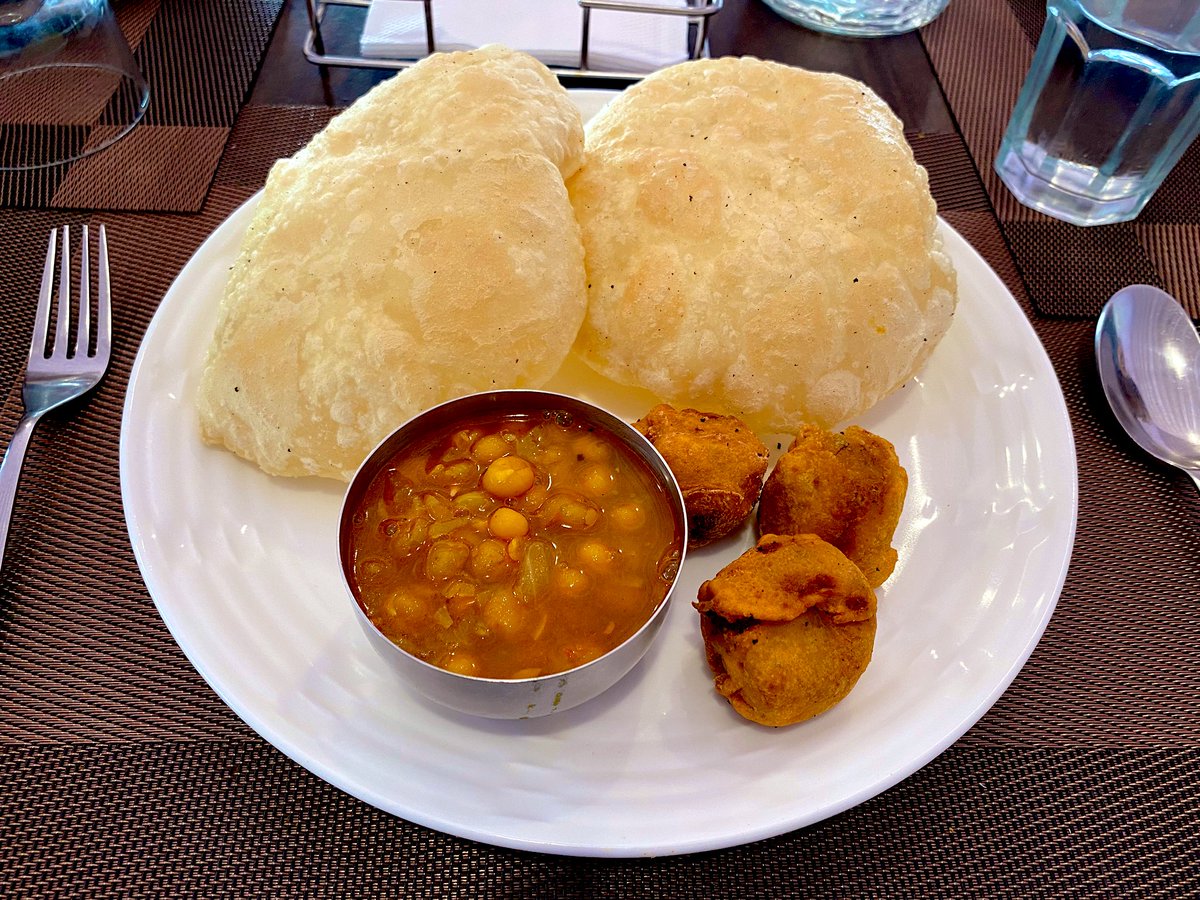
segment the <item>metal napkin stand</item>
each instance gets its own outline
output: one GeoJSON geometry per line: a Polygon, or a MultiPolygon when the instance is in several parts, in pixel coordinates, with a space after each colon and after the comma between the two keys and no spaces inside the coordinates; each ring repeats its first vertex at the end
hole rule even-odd
{"type": "MultiPolygon", "coordinates": [[[[678,0],[672,5],[631,0],[576,0],[582,11],[582,27],[580,43],[580,63],[579,67],[549,66],[550,71],[561,77],[579,77],[593,79],[628,81],[641,79],[646,73],[594,69],[589,66],[589,46],[592,10],[606,10],[661,15],[685,16],[690,18],[689,59],[698,59],[704,55],[712,16],[722,8],[723,0],[678,0]]],[[[371,0],[306,0],[310,27],[302,50],[308,61],[316,65],[384,69],[403,69],[415,64],[418,59],[390,59],[326,53],[326,42],[321,30],[328,7],[355,7],[367,9],[371,0]]],[[[427,54],[437,53],[433,22],[433,0],[408,0],[423,4],[427,54]]]]}

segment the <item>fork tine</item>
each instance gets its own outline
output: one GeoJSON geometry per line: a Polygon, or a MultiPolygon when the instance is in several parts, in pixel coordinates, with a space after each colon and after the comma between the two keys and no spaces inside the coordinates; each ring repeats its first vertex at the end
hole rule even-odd
{"type": "Polygon", "coordinates": [[[70,234],[68,226],[63,226],[59,259],[59,268],[60,272],[58,297],[57,324],[53,348],[53,356],[66,356],[70,323],[70,304],[71,300],[70,275],[70,234]]]}
{"type": "Polygon", "coordinates": [[[111,304],[108,255],[105,226],[100,223],[98,231],[98,256],[97,260],[98,278],[98,298],[97,319],[96,356],[102,359],[108,359],[110,352],[112,325],[111,320],[111,304]]]}
{"type": "Polygon", "coordinates": [[[41,285],[30,350],[30,358],[45,357],[50,314],[51,295],[53,287],[57,236],[57,229],[51,229],[41,285]]]}
{"type": "Polygon", "coordinates": [[[90,295],[89,232],[88,225],[84,224],[82,228],[78,307],[77,320],[77,333],[74,354],[75,358],[88,356],[90,337],[90,295]]]}

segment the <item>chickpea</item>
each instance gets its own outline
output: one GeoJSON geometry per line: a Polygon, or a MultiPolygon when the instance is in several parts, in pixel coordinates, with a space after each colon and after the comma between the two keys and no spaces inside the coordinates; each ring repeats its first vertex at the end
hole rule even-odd
{"type": "Polygon", "coordinates": [[[522,560],[527,542],[526,537],[517,537],[508,541],[506,548],[509,558],[518,563],[522,560]]]}
{"type": "Polygon", "coordinates": [[[433,542],[428,551],[426,559],[425,570],[428,577],[439,580],[451,578],[461,570],[469,558],[471,551],[469,546],[462,541],[451,539],[442,539],[433,542]]]}
{"type": "Polygon", "coordinates": [[[383,612],[402,623],[416,622],[422,619],[428,612],[430,604],[425,597],[417,593],[401,589],[393,592],[384,605],[383,612]]]}
{"type": "Polygon", "coordinates": [[[484,435],[477,440],[471,450],[472,457],[480,463],[489,464],[509,451],[508,442],[499,434],[484,435]]]}
{"type": "Polygon", "coordinates": [[[481,481],[482,487],[494,496],[505,499],[519,496],[529,490],[535,482],[535,473],[531,464],[521,457],[513,456],[504,456],[492,462],[484,473],[481,481]]]}
{"type": "Polygon", "coordinates": [[[487,539],[486,520],[480,519],[473,519],[467,521],[466,525],[455,533],[455,537],[465,542],[473,549],[482,542],[487,539]]]}
{"type": "Polygon", "coordinates": [[[492,539],[488,539],[481,542],[471,553],[471,571],[478,578],[485,581],[493,581],[503,576],[512,563],[507,557],[507,548],[504,542],[492,539]]]}
{"type": "Polygon", "coordinates": [[[610,513],[611,518],[618,527],[628,531],[633,531],[639,529],[645,524],[646,518],[645,510],[639,505],[635,503],[624,503],[613,508],[610,513]]]}
{"type": "Polygon", "coordinates": [[[563,506],[567,501],[567,498],[560,494],[556,494],[547,497],[545,501],[537,511],[538,516],[541,521],[546,524],[553,524],[561,521],[561,513],[563,506]]]}
{"type": "Polygon", "coordinates": [[[599,519],[599,512],[595,509],[582,503],[568,500],[564,502],[559,511],[557,517],[564,525],[574,528],[592,527],[599,519]]]}
{"type": "Polygon", "coordinates": [[[592,497],[601,497],[607,495],[612,489],[614,485],[614,474],[608,466],[600,464],[588,464],[579,475],[579,483],[581,491],[585,494],[592,497]]]}
{"type": "Polygon", "coordinates": [[[525,516],[513,509],[506,507],[501,507],[492,514],[488,521],[488,528],[493,537],[507,541],[526,535],[529,530],[529,523],[525,516]]]}
{"type": "Polygon", "coordinates": [[[616,552],[603,542],[596,540],[588,540],[580,544],[577,550],[577,555],[584,569],[603,570],[611,566],[616,557],[616,552]]]}
{"type": "Polygon", "coordinates": [[[493,590],[481,598],[483,619],[487,626],[498,631],[513,634],[519,631],[525,626],[526,610],[517,600],[510,590],[493,590]]]}
{"type": "Polygon", "coordinates": [[[603,462],[610,458],[611,450],[606,442],[591,434],[578,436],[573,442],[572,448],[575,452],[577,457],[586,460],[603,462]]]}
{"type": "Polygon", "coordinates": [[[561,591],[570,595],[577,595],[583,593],[587,589],[589,582],[588,576],[582,570],[572,567],[564,567],[555,570],[554,579],[555,586],[561,591]]]}
{"type": "Polygon", "coordinates": [[[519,503],[523,509],[530,512],[535,511],[542,505],[548,494],[548,490],[547,486],[541,483],[536,483],[520,498],[519,503]]]}

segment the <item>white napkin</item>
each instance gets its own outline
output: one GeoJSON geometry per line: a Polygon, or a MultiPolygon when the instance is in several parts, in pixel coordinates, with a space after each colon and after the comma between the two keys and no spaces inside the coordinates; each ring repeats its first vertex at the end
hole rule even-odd
{"type": "MultiPolygon", "coordinates": [[[[579,67],[583,12],[575,0],[435,0],[432,9],[436,47],[439,51],[473,49],[493,42],[526,51],[550,66],[579,67]]],[[[588,68],[646,73],[688,58],[688,16],[593,9],[591,16],[588,68]]],[[[415,59],[427,55],[424,4],[413,0],[371,0],[359,47],[364,58],[415,59]]]]}

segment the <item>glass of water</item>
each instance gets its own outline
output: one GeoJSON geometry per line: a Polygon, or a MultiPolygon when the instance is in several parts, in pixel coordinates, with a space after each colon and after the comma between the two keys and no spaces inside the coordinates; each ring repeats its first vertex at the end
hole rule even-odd
{"type": "Polygon", "coordinates": [[[70,162],[105,148],[129,132],[144,117],[150,91],[106,0],[0,0],[0,172],[36,169],[70,162]]]}
{"type": "Polygon", "coordinates": [[[911,31],[933,20],[948,5],[948,0],[763,0],[768,6],[789,20],[813,29],[845,36],[864,37],[893,35],[911,31]]]}
{"type": "Polygon", "coordinates": [[[1200,2],[1196,0],[1049,0],[1044,29],[994,165],[1002,181],[1024,205],[1077,225],[1107,224],[1134,219],[1200,131],[1200,2]]]}

